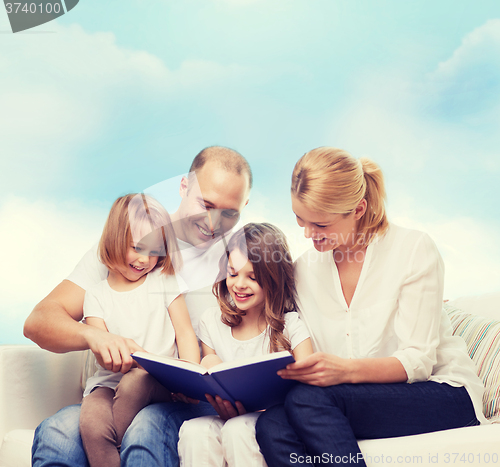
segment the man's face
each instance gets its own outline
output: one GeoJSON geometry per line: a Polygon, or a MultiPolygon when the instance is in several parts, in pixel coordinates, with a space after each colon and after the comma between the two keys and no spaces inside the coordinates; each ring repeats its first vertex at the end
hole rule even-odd
{"type": "Polygon", "coordinates": [[[213,163],[208,162],[196,173],[196,177],[182,178],[180,192],[182,199],[179,209],[179,223],[180,239],[200,249],[207,249],[226,232],[233,228],[239,219],[241,211],[248,202],[249,188],[248,176],[244,174],[240,175],[226,170],[213,163]]]}

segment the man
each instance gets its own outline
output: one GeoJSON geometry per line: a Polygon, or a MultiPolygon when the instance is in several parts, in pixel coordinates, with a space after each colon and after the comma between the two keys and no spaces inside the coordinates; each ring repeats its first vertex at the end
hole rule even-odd
{"type": "MultiPolygon", "coordinates": [[[[241,211],[247,203],[253,175],[247,162],[237,151],[215,146],[204,149],[194,158],[189,176],[182,179],[180,188],[181,202],[178,209],[171,217],[185,265],[180,273],[190,289],[186,301],[195,331],[201,313],[207,308],[214,305],[214,299],[210,291],[211,285],[216,278],[218,261],[224,250],[224,236],[237,222],[241,211]]],[[[81,323],[85,290],[93,284],[107,278],[107,270],[97,259],[96,249],[92,249],[84,257],[69,277],[61,283],[35,307],[25,323],[24,334],[43,348],[56,352],[91,349],[100,364],[109,370],[127,372],[133,363],[130,354],[141,349],[134,341],[81,323]]],[[[177,435],[182,421],[198,416],[215,413],[208,403],[190,404],[178,403],[152,404],[137,415],[124,437],[121,448],[121,464],[136,467],[150,465],[177,465],[177,435]]],[[[33,446],[33,467],[50,465],[88,466],[78,431],[80,406],[69,406],[46,420],[37,428],[33,446]]]]}

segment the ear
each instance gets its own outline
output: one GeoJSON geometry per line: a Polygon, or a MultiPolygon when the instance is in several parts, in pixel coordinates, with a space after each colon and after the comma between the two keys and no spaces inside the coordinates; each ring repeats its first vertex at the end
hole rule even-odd
{"type": "Polygon", "coordinates": [[[180,183],[179,193],[182,199],[183,198],[184,198],[187,193],[188,189],[188,178],[184,176],[183,176],[180,183]]]}
{"type": "Polygon", "coordinates": [[[357,220],[359,220],[365,213],[367,209],[367,203],[366,199],[363,198],[358,204],[355,209],[355,215],[354,219],[357,220]]]}

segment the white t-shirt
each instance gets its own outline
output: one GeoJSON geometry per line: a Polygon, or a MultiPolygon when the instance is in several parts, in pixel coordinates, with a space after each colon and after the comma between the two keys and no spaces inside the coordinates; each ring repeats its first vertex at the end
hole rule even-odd
{"type": "Polygon", "coordinates": [[[367,248],[364,263],[352,301],[348,307],[343,294],[338,270],[331,251],[322,253],[312,249],[305,252],[296,262],[296,279],[300,315],[309,329],[314,349],[346,358],[387,357],[392,356],[400,360],[408,376],[408,383],[429,380],[466,388],[472,400],[478,420],[485,423],[482,407],[483,384],[477,376],[474,364],[467,354],[465,343],[459,336],[452,336],[450,321],[443,308],[444,265],[435,244],[426,233],[402,228],[391,224],[386,234],[375,239],[367,248]]]}
{"type": "MultiPolygon", "coordinates": [[[[86,291],[83,308],[85,318],[90,317],[97,317],[103,319],[109,332],[123,337],[130,338],[147,351],[160,355],[176,357],[175,332],[167,309],[170,305],[181,293],[184,288],[181,279],[178,285],[178,278],[172,275],[168,276],[156,270],[147,274],[145,281],[134,290],[119,292],[112,289],[106,279],[92,286],[86,291]]],[[[95,386],[104,386],[114,389],[123,375],[119,373],[114,373],[98,365],[98,370],[87,382],[84,396],[88,395],[95,386]]]]}
{"type": "MultiPolygon", "coordinates": [[[[197,334],[198,322],[201,315],[208,307],[216,306],[217,302],[212,292],[212,286],[217,276],[219,260],[225,253],[224,241],[220,240],[211,245],[207,250],[199,249],[177,239],[183,261],[183,267],[177,273],[184,281],[188,289],[185,295],[185,299],[195,333],[197,334]]],[[[84,256],[66,279],[87,290],[93,285],[106,279],[108,275],[108,269],[98,258],[98,244],[95,244],[84,256]]],[[[228,240],[228,234],[226,234],[226,243],[228,240]]]]}
{"type": "MultiPolygon", "coordinates": [[[[214,307],[205,311],[200,319],[199,332],[199,337],[201,341],[214,350],[221,360],[228,361],[255,356],[262,355],[270,353],[270,341],[269,334],[267,329],[259,335],[251,339],[242,341],[234,338],[232,334],[232,328],[221,321],[221,312],[219,307],[214,307]]],[[[300,320],[297,312],[289,312],[285,314],[285,326],[283,334],[290,340],[292,350],[310,336],[305,324],[300,320]]]]}

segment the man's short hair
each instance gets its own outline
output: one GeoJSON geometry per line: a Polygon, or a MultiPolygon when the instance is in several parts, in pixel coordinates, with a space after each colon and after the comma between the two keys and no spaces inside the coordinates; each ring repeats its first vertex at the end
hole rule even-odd
{"type": "Polygon", "coordinates": [[[240,175],[245,173],[248,177],[249,183],[249,188],[252,188],[253,182],[253,177],[250,166],[245,158],[241,154],[234,150],[226,147],[218,146],[212,146],[204,149],[197,154],[192,163],[189,171],[194,172],[198,171],[208,162],[214,162],[227,171],[240,175]]]}

